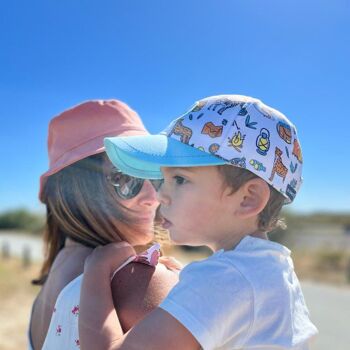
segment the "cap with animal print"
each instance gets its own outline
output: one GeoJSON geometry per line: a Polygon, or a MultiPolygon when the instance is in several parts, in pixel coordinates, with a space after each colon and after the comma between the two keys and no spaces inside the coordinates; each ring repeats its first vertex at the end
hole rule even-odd
{"type": "Polygon", "coordinates": [[[293,201],[302,183],[302,166],[303,160],[295,126],[280,112],[266,105],[259,100],[251,97],[236,95],[220,95],[206,98],[199,101],[187,112],[176,119],[160,134],[152,135],[110,138],[105,139],[106,151],[112,162],[123,171],[131,175],[146,178],[163,178],[159,168],[172,166],[181,167],[203,166],[227,164],[247,169],[260,177],[285,196],[287,203],[293,201]]]}

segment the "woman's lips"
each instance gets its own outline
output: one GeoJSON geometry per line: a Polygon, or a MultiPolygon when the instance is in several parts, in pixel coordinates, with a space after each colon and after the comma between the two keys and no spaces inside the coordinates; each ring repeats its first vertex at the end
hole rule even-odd
{"type": "Polygon", "coordinates": [[[141,223],[146,223],[153,222],[153,218],[152,217],[149,217],[145,218],[138,218],[138,222],[141,223]]]}
{"type": "Polygon", "coordinates": [[[144,222],[150,222],[154,220],[155,213],[151,213],[147,215],[139,215],[138,217],[138,221],[143,223],[144,222]]]}

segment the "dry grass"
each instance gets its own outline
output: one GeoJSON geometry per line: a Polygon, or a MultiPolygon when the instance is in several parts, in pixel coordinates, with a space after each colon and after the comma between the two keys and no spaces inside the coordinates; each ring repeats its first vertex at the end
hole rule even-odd
{"type": "Polygon", "coordinates": [[[336,285],[345,285],[350,283],[350,252],[345,251],[321,249],[314,251],[301,251],[293,252],[292,256],[295,266],[295,271],[300,279],[305,279],[336,285]]]}
{"type": "Polygon", "coordinates": [[[36,264],[24,269],[22,263],[19,259],[10,258],[12,259],[0,259],[0,297],[1,301],[0,316],[0,350],[15,350],[27,348],[27,330],[32,302],[36,295],[39,289],[30,284],[31,279],[37,275],[40,265],[36,264]]]}

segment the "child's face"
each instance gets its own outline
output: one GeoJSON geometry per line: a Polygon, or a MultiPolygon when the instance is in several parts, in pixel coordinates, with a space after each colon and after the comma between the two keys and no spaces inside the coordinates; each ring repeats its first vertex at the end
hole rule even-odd
{"type": "Polygon", "coordinates": [[[172,241],[178,244],[197,245],[206,245],[215,250],[224,246],[220,242],[228,239],[232,239],[235,205],[239,205],[238,201],[235,197],[236,194],[228,195],[229,190],[223,186],[223,179],[216,166],[209,167],[176,168],[168,167],[162,168],[162,172],[164,176],[164,183],[161,187],[158,193],[158,199],[161,204],[161,213],[165,219],[163,226],[169,230],[170,237],[172,241]]]}

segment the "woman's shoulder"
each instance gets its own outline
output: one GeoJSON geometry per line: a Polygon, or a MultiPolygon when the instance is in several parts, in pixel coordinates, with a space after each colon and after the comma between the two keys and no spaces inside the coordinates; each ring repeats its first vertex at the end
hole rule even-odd
{"type": "Polygon", "coordinates": [[[160,263],[155,267],[140,263],[133,262],[129,264],[116,274],[112,282],[112,288],[113,294],[118,295],[124,299],[130,300],[138,296],[144,296],[150,293],[162,295],[167,293],[178,281],[178,273],[168,269],[165,265],[160,263]],[[129,292],[133,291],[133,293],[129,292]]]}
{"type": "Polygon", "coordinates": [[[170,270],[163,264],[159,264],[155,267],[139,263],[130,263],[116,274],[112,282],[112,289],[113,299],[123,328],[129,329],[137,322],[159,305],[178,281],[178,274],[170,270]]]}

